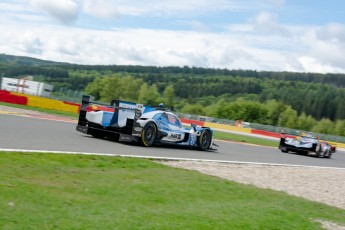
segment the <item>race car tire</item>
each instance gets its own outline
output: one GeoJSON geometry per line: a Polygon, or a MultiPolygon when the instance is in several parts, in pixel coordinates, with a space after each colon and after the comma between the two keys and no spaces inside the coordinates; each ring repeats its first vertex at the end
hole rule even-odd
{"type": "Polygon", "coordinates": [[[332,154],[333,153],[329,150],[326,150],[323,156],[325,158],[331,158],[332,154]]]}
{"type": "Polygon", "coordinates": [[[202,150],[206,150],[210,149],[212,142],[212,134],[210,130],[209,129],[205,129],[204,131],[203,129],[198,140],[198,147],[202,150]]]}
{"type": "Polygon", "coordinates": [[[321,152],[321,145],[319,144],[317,144],[315,148],[316,153],[317,152],[321,152]]]}
{"type": "Polygon", "coordinates": [[[142,131],[140,141],[143,146],[148,147],[152,146],[155,142],[157,134],[157,129],[156,125],[152,122],[148,122],[144,127],[142,131]]]}
{"type": "Polygon", "coordinates": [[[280,152],[287,153],[290,151],[286,148],[288,147],[282,146],[281,146],[278,148],[282,151],[280,152]]]}
{"type": "Polygon", "coordinates": [[[316,148],[315,149],[316,156],[317,158],[321,157],[321,152],[322,152],[320,144],[317,144],[316,148]]]}

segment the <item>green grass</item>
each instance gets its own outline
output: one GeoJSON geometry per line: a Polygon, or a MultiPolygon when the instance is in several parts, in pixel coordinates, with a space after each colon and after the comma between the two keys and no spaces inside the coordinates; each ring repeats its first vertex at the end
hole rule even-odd
{"type": "Polygon", "coordinates": [[[277,147],[279,143],[279,141],[277,140],[273,140],[257,137],[250,136],[238,134],[222,132],[220,131],[215,131],[214,134],[215,139],[221,140],[225,140],[238,142],[242,142],[252,144],[260,145],[264,146],[277,147]]]}
{"type": "Polygon", "coordinates": [[[33,107],[24,105],[14,104],[2,102],[0,102],[0,105],[8,106],[11,107],[24,109],[36,111],[41,112],[43,112],[54,115],[60,115],[72,118],[78,118],[79,114],[78,114],[71,112],[67,112],[55,110],[48,109],[42,108],[33,107]]]}
{"type": "Polygon", "coordinates": [[[314,229],[321,229],[320,224],[312,220],[317,219],[326,220],[345,225],[345,210],[336,208],[266,189],[259,189],[252,186],[240,184],[187,170],[173,168],[155,163],[149,160],[112,157],[36,153],[20,153],[0,152],[0,229],[156,229],[314,229]]]}

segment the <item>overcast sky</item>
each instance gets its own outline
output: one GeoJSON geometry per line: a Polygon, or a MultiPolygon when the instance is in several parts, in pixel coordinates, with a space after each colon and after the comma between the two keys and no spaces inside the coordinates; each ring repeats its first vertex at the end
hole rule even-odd
{"type": "Polygon", "coordinates": [[[187,66],[236,69],[333,73],[345,73],[345,0],[172,0],[4,0],[0,0],[0,53],[33,57],[42,59],[82,64],[164,66],[187,66]]]}

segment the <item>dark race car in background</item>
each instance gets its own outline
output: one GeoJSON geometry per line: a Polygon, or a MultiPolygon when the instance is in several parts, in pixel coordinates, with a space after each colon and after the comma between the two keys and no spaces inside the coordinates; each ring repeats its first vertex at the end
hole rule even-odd
{"type": "Polygon", "coordinates": [[[213,130],[208,127],[202,127],[192,124],[190,128],[185,128],[177,116],[173,113],[161,107],[157,108],[151,106],[118,100],[113,100],[110,105],[105,105],[91,101],[89,96],[83,96],[77,128],[76,126],[77,131],[94,136],[94,137],[123,142],[137,142],[147,147],[157,144],[165,144],[183,146],[203,150],[210,150],[214,144],[213,141],[213,130]]]}
{"type": "Polygon", "coordinates": [[[336,147],[324,141],[321,141],[317,138],[310,135],[306,136],[302,136],[292,137],[287,135],[283,135],[280,140],[279,149],[283,152],[289,152],[289,151],[302,154],[314,156],[318,157],[331,158],[332,154],[336,151],[336,147]]]}

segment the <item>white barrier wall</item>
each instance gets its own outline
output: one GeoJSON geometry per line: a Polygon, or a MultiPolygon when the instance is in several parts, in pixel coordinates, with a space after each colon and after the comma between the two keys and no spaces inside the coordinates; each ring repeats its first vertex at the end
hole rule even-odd
{"type": "Polygon", "coordinates": [[[1,89],[4,90],[11,92],[14,92],[32,95],[45,97],[49,97],[50,96],[53,89],[53,86],[45,83],[33,81],[25,79],[8,78],[2,77],[1,89]]]}

